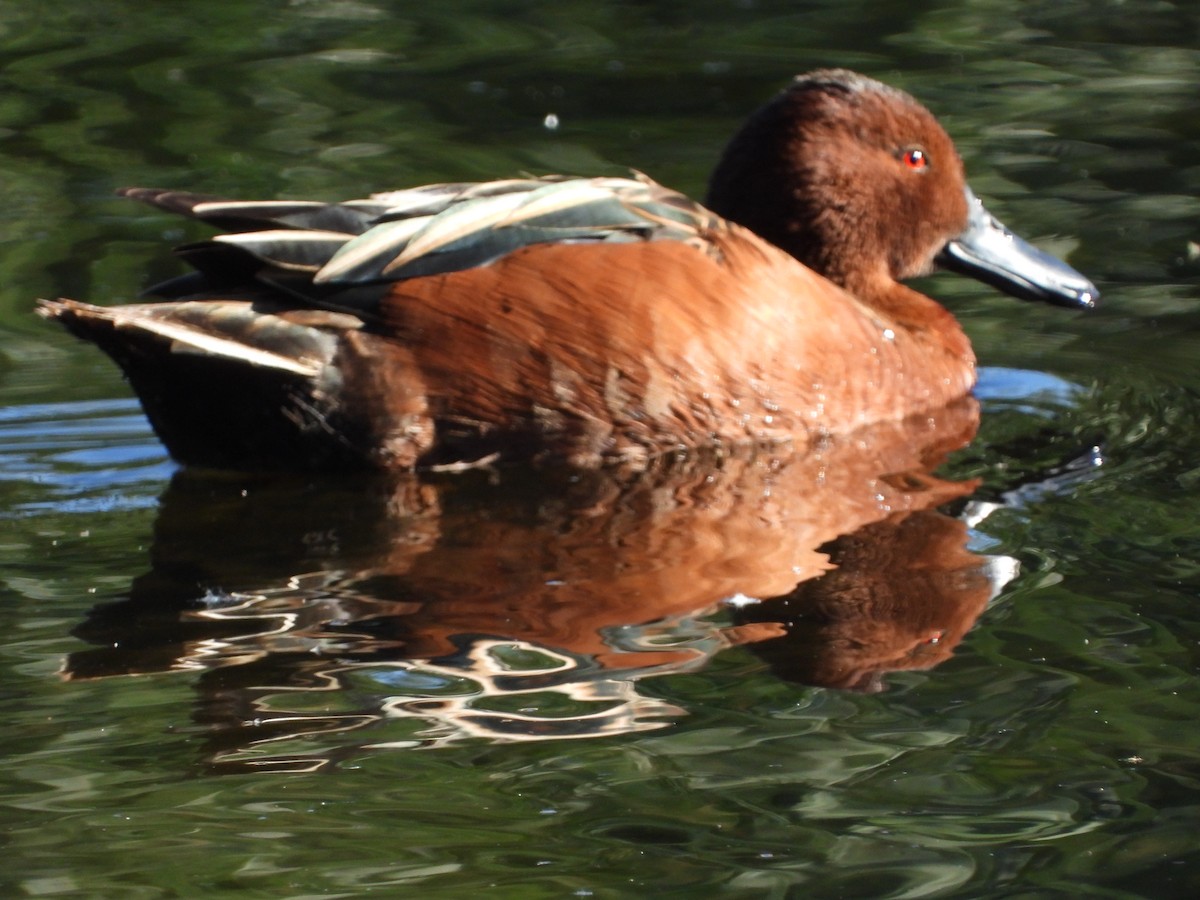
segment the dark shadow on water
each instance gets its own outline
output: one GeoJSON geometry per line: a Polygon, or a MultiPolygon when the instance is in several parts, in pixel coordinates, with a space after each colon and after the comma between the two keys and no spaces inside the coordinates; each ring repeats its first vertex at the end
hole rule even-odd
{"type": "Polygon", "coordinates": [[[933,667],[947,658],[994,594],[995,562],[967,551],[967,525],[936,510],[971,493],[974,483],[946,481],[928,474],[950,452],[972,439],[978,421],[973,401],[935,416],[863,432],[809,451],[670,461],[641,474],[512,470],[432,476],[310,481],[178,473],[161,500],[149,571],[134,581],[127,599],[95,608],[74,633],[93,646],[69,656],[64,675],[77,679],[176,671],[198,671],[195,717],[208,734],[205,764],[218,771],[313,770],[370,748],[430,747],[467,738],[513,741],[594,737],[665,727],[687,712],[646,689],[646,678],[698,670],[720,651],[739,645],[759,655],[779,676],[802,684],[864,691],[882,689],[887,671],[933,667]]]}

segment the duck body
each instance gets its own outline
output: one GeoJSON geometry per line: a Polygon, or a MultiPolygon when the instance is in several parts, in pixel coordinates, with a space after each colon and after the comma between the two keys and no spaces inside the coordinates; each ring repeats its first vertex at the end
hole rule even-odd
{"type": "Polygon", "coordinates": [[[130,188],[126,195],[213,223],[228,233],[178,251],[197,271],[155,289],[157,301],[107,308],[66,300],[42,302],[41,312],[104,349],[123,368],[167,449],[183,464],[240,469],[408,468],[503,459],[557,460],[574,465],[639,465],[667,451],[749,444],[807,446],[817,437],[941,408],[971,391],[975,357],[957,322],[939,304],[899,283],[942,262],[1026,297],[1087,307],[1097,294],[1086,279],[1005,232],[968,192],[954,147],[933,117],[908,96],[851,72],[804,75],[750,120],[715,170],[707,206],[641,178],[551,178],[427,186],[340,204],[230,201],[184,193],[130,188]]]}

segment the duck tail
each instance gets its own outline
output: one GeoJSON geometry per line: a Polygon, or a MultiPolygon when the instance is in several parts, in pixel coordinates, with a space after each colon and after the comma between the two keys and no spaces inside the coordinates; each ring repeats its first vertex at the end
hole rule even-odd
{"type": "Polygon", "coordinates": [[[100,347],[122,368],[156,432],[176,461],[190,465],[251,470],[344,468],[371,465],[364,448],[370,445],[360,423],[336,409],[340,378],[336,358],[349,315],[317,311],[269,311],[247,301],[221,300],[147,303],[108,308],[66,299],[39,301],[37,314],[62,324],[71,333],[100,347]]]}

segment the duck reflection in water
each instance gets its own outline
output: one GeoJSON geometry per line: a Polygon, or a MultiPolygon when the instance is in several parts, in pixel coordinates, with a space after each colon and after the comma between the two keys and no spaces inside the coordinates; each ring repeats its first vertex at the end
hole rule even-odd
{"type": "Polygon", "coordinates": [[[967,525],[936,510],[975,487],[928,474],[948,453],[969,441],[977,425],[977,406],[969,397],[937,413],[836,438],[801,454],[758,454],[668,461],[642,474],[516,468],[447,477],[411,475],[309,482],[248,479],[179,472],[161,502],[149,571],[134,582],[128,599],[96,608],[75,634],[96,646],[70,655],[64,674],[76,678],[184,670],[201,672],[196,719],[211,728],[210,762],[219,768],[310,769],[369,747],[426,747],[469,737],[500,741],[593,737],[664,727],[687,711],[644,690],[646,678],[699,670],[716,654],[733,646],[760,655],[780,676],[806,684],[862,691],[881,689],[887,671],[933,667],[948,658],[994,594],[994,562],[967,551],[967,525]]]}

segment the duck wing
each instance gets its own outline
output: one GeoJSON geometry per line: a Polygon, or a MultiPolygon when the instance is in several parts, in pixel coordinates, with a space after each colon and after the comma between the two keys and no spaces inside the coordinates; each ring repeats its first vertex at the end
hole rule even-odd
{"type": "Polygon", "coordinates": [[[176,251],[197,273],[151,288],[152,295],[174,299],[198,294],[280,292],[299,305],[350,311],[371,319],[388,286],[404,279],[443,274],[483,266],[529,246],[548,243],[587,243],[676,240],[709,250],[705,236],[717,218],[701,205],[646,179],[546,177],[482,183],[447,183],[372,195],[366,199],[332,204],[304,201],[232,201],[199,194],[148,189],[125,189],[121,194],[228,229],[210,240],[181,246],[176,251]]]}

